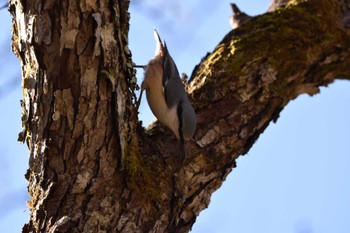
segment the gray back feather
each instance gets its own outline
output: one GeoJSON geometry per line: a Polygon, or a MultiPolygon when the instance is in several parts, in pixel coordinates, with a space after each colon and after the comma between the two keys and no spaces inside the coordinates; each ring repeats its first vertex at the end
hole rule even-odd
{"type": "Polygon", "coordinates": [[[163,69],[164,67],[163,78],[163,83],[165,99],[167,104],[168,108],[172,108],[173,106],[178,104],[181,100],[182,97],[187,95],[185,91],[177,68],[175,63],[169,53],[166,45],[164,42],[163,69]]]}

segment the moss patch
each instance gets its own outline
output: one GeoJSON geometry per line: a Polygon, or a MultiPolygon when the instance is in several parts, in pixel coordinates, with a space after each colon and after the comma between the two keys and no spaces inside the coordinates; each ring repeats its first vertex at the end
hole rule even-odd
{"type": "Polygon", "coordinates": [[[317,1],[311,0],[307,2],[303,1],[297,5],[291,4],[272,13],[268,13],[251,21],[241,28],[238,28],[239,34],[244,34],[240,40],[234,39],[235,43],[233,45],[236,49],[237,53],[243,52],[246,55],[235,57],[234,62],[237,72],[241,72],[239,68],[250,61],[248,59],[259,57],[267,58],[269,63],[278,71],[278,75],[282,77],[293,75],[300,66],[304,66],[314,60],[324,48],[333,46],[339,36],[340,31],[335,25],[334,19],[337,18],[335,14],[339,14],[339,6],[332,1],[326,0],[321,0],[317,1]]]}
{"type": "Polygon", "coordinates": [[[143,203],[143,209],[148,217],[148,221],[150,230],[152,226],[152,222],[155,222],[158,218],[159,213],[158,206],[166,200],[162,200],[168,195],[163,195],[163,191],[167,190],[166,184],[167,185],[166,181],[168,180],[165,173],[163,172],[167,170],[159,165],[163,163],[159,161],[160,157],[156,156],[144,156],[139,154],[133,153],[127,153],[124,162],[124,168],[127,176],[127,180],[126,180],[128,188],[131,190],[133,195],[138,203],[143,203]]]}
{"type": "MultiPolygon", "coordinates": [[[[230,32],[217,47],[214,52],[207,57],[196,74],[199,80],[205,80],[209,89],[204,88],[201,90],[209,94],[216,90],[216,73],[225,72],[225,75],[219,76],[227,78],[219,83],[227,82],[230,87],[222,91],[230,91],[235,90],[239,92],[241,88],[248,89],[252,87],[242,86],[239,81],[243,78],[246,86],[248,75],[252,75],[252,69],[256,69],[256,75],[259,76],[260,65],[265,64],[276,72],[276,81],[272,82],[267,88],[273,92],[273,95],[285,99],[289,98],[283,89],[291,81],[286,79],[294,76],[304,67],[309,67],[318,62],[321,54],[334,48],[335,44],[343,44],[345,36],[343,31],[337,26],[341,22],[335,22],[340,16],[340,7],[338,3],[331,0],[295,0],[286,6],[278,9],[274,12],[265,14],[254,18],[235,30],[230,32]],[[237,77],[240,77],[238,82],[231,83],[237,77]],[[211,78],[204,78],[207,76],[211,76],[211,78]]],[[[259,80],[254,80],[248,85],[257,84],[259,80]]],[[[224,92],[221,96],[225,96],[224,92]]]]}

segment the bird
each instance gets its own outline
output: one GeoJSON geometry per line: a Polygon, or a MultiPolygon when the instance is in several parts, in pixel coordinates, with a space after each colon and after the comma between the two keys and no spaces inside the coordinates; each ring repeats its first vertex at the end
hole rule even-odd
{"type": "Polygon", "coordinates": [[[184,159],[185,153],[184,143],[192,138],[196,129],[196,114],[189,100],[175,63],[169,52],[165,42],[163,44],[157,31],[154,29],[154,35],[156,42],[156,49],[154,57],[150,60],[146,66],[142,66],[144,69],[144,78],[141,87],[141,91],[138,103],[139,106],[143,91],[146,91],[146,96],[150,109],[159,121],[173,132],[180,143],[180,155],[182,160],[184,159]]]}
{"type": "Polygon", "coordinates": [[[230,17],[230,24],[233,29],[235,29],[245,23],[249,21],[252,17],[241,11],[240,10],[235,3],[230,3],[233,14],[234,15],[230,17]]]}

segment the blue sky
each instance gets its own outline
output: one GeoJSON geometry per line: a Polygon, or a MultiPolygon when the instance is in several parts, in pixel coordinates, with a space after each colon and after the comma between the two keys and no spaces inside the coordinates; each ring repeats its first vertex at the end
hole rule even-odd
{"type": "MultiPolygon", "coordinates": [[[[209,208],[201,212],[193,228],[192,233],[281,233],[327,233],[331,232],[344,233],[350,232],[350,182],[350,82],[338,81],[326,88],[321,88],[321,94],[311,97],[304,95],[289,103],[282,113],[276,124],[271,123],[247,155],[240,157],[237,161],[237,167],[228,177],[220,189],[213,194],[209,208]]],[[[166,40],[170,52],[180,71],[190,75],[193,68],[207,52],[211,52],[224,35],[230,31],[229,20],[231,13],[229,1],[198,1],[145,0],[134,1],[130,8],[131,17],[130,46],[135,64],[146,64],[154,54],[155,44],[153,36],[153,28],[157,29],[162,39],[166,40]]],[[[20,114],[21,110],[19,102],[22,97],[20,82],[20,72],[19,63],[10,50],[10,17],[8,11],[4,10],[0,12],[0,27],[2,31],[0,38],[0,108],[3,112],[0,116],[0,160],[0,229],[4,232],[20,232],[24,223],[28,221],[28,210],[25,203],[28,198],[24,176],[28,162],[28,151],[26,146],[17,142],[17,136],[21,129],[20,114]]],[[[241,1],[236,2],[241,9],[252,15],[260,14],[266,11],[270,1],[264,0],[241,1]]],[[[146,126],[154,118],[144,98],[139,116],[146,126]]],[[[142,81],[142,72],[139,71],[138,80],[142,81]]]]}

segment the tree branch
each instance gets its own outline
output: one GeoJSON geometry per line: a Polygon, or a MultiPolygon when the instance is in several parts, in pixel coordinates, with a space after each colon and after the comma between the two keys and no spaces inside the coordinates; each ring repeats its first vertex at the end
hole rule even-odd
{"type": "Polygon", "coordinates": [[[160,154],[163,158],[152,166],[161,167],[165,170],[170,167],[175,173],[164,175],[173,187],[169,187],[179,209],[172,214],[175,220],[172,226],[180,232],[185,232],[189,230],[200,211],[208,206],[211,194],[220,186],[235,165],[235,159],[247,153],[259,136],[264,131],[271,121],[276,122],[280,113],[289,101],[304,93],[311,95],[318,93],[320,86],[326,86],[336,79],[350,79],[350,44],[349,31],[342,23],[343,14],[339,1],[323,0],[309,0],[288,6],[255,18],[225,36],[212,53],[207,55],[198,66],[192,75],[190,83],[187,87],[197,114],[197,130],[193,140],[187,143],[186,159],[184,165],[176,164],[172,158],[176,153],[176,141],[170,133],[164,132],[158,124],[151,126],[143,140],[155,144],[154,148],[147,148],[152,154],[160,154]]]}

